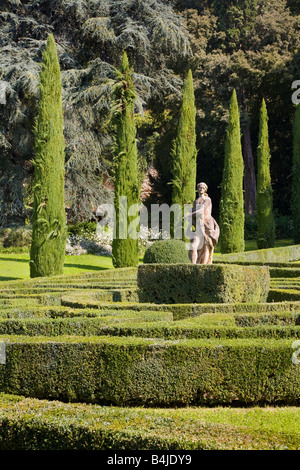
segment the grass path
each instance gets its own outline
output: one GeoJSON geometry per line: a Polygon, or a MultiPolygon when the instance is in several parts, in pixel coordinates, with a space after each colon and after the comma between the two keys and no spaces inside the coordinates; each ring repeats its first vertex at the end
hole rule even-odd
{"type": "MultiPolygon", "coordinates": [[[[29,253],[0,253],[0,281],[6,281],[18,279],[30,279],[29,268],[29,253]]],[[[76,256],[67,255],[65,260],[64,275],[70,275],[88,271],[94,271],[112,268],[113,266],[111,257],[107,256],[84,255],[76,256]]]]}

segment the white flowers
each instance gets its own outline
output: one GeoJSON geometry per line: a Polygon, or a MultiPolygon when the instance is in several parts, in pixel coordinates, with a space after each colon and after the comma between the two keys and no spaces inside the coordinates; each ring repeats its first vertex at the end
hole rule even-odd
{"type": "MultiPolygon", "coordinates": [[[[112,252],[113,230],[111,227],[98,227],[95,233],[90,233],[82,231],[79,235],[70,234],[66,243],[66,255],[74,255],[89,254],[109,256],[112,252]]],[[[144,253],[145,249],[152,244],[155,240],[169,238],[168,233],[159,231],[157,228],[151,229],[145,226],[141,226],[138,239],[140,254],[144,253]]]]}

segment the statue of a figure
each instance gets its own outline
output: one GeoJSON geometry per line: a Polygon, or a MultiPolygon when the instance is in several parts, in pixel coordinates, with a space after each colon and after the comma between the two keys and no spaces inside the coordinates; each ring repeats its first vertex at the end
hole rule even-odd
{"type": "Polygon", "coordinates": [[[198,223],[198,227],[202,227],[201,233],[196,234],[192,239],[189,254],[189,256],[193,264],[212,264],[214,248],[218,241],[220,232],[219,227],[217,223],[211,214],[212,210],[212,203],[210,198],[207,193],[208,187],[205,183],[202,182],[197,185],[198,197],[194,202],[192,212],[188,215],[193,217],[192,222],[196,228],[198,223]]]}

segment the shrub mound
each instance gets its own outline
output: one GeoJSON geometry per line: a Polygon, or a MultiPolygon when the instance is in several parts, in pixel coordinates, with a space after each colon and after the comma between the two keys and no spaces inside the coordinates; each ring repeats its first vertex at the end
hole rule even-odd
{"type": "Polygon", "coordinates": [[[185,244],[182,240],[170,239],[172,240],[158,240],[151,245],[145,252],[144,258],[143,260],[144,264],[155,263],[161,264],[180,263],[190,263],[190,259],[189,259],[185,244]]]}
{"type": "Polygon", "coordinates": [[[139,265],[138,272],[138,284],[140,301],[145,302],[165,303],[169,304],[176,303],[204,303],[261,302],[266,301],[269,289],[270,281],[269,267],[259,266],[215,265],[155,264],[139,265]]]}

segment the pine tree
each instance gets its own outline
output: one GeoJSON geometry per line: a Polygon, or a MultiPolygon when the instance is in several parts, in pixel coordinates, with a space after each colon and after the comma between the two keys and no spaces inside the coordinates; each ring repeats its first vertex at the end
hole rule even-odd
{"type": "Polygon", "coordinates": [[[221,253],[241,252],[244,251],[244,212],[243,189],[243,174],[244,168],[241,144],[240,121],[236,91],[234,90],[230,101],[229,118],[225,148],[225,158],[222,183],[222,192],[220,206],[220,239],[221,253]]]}
{"type": "Polygon", "coordinates": [[[30,277],[46,276],[62,274],[64,265],[66,234],[64,198],[64,168],[65,158],[64,149],[63,118],[61,88],[62,87],[59,62],[54,38],[51,33],[48,38],[46,48],[43,54],[43,62],[40,77],[40,96],[37,116],[34,129],[34,150],[35,154],[34,165],[34,198],[32,222],[32,240],[30,256],[30,277]]]}
{"type": "Polygon", "coordinates": [[[294,124],[293,151],[292,187],[292,212],[294,239],[294,243],[299,244],[300,242],[300,183],[300,105],[297,105],[294,120],[294,124]]]}
{"type": "Polygon", "coordinates": [[[134,115],[134,108],[135,92],[132,80],[132,72],[129,66],[127,54],[124,51],[120,73],[117,73],[118,82],[115,85],[114,91],[116,103],[115,110],[116,136],[116,150],[115,173],[114,183],[115,189],[116,231],[112,246],[113,265],[117,268],[137,265],[139,257],[138,240],[131,237],[128,231],[131,221],[137,217],[128,216],[128,211],[133,204],[138,204],[139,200],[139,180],[137,160],[136,129],[134,115]],[[122,204],[120,197],[127,197],[127,211],[122,204]]]}
{"type": "Polygon", "coordinates": [[[184,84],[182,105],[177,134],[172,151],[173,169],[173,177],[172,204],[178,204],[182,207],[186,204],[192,204],[195,198],[197,153],[196,144],[195,119],[196,112],[193,83],[193,78],[191,70],[189,70],[184,84]]]}
{"type": "Polygon", "coordinates": [[[256,204],[258,229],[257,242],[258,249],[265,248],[269,248],[274,247],[275,239],[275,223],[273,213],[273,197],[270,172],[270,152],[268,136],[268,115],[265,101],[263,98],[260,114],[260,121],[259,136],[257,152],[257,163],[258,167],[257,174],[257,200],[256,204]]]}

